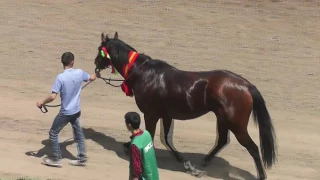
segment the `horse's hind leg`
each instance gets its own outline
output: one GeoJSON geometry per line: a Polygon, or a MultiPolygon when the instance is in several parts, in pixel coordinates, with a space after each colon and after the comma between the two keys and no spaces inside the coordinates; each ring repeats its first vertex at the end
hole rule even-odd
{"type": "Polygon", "coordinates": [[[259,179],[266,179],[266,174],[262,165],[262,163],[258,148],[258,147],[251,138],[246,129],[245,131],[240,128],[236,128],[232,130],[232,131],[240,144],[245,147],[250,154],[254,160],[256,168],[257,168],[258,174],[259,179]]]}
{"type": "Polygon", "coordinates": [[[266,179],[266,175],[264,170],[260,156],[258,147],[251,138],[248,133],[248,132],[247,128],[252,108],[251,103],[248,103],[244,104],[234,104],[233,108],[230,109],[234,109],[234,114],[230,115],[232,113],[227,114],[229,115],[229,122],[228,126],[229,128],[234,134],[239,143],[244,147],[245,147],[250,154],[254,160],[257,171],[257,172],[259,179],[266,179]]]}
{"type": "Polygon", "coordinates": [[[175,148],[173,144],[173,138],[174,122],[172,118],[167,117],[161,119],[161,129],[160,134],[161,142],[167,149],[168,150],[172,153],[177,160],[178,162],[182,162],[184,159],[181,155],[175,148]]]}
{"type": "Polygon", "coordinates": [[[204,159],[203,166],[207,166],[214,156],[218,153],[225,147],[229,144],[230,140],[229,134],[229,130],[227,124],[227,123],[224,119],[217,117],[217,133],[215,146],[212,149],[204,159]]]}

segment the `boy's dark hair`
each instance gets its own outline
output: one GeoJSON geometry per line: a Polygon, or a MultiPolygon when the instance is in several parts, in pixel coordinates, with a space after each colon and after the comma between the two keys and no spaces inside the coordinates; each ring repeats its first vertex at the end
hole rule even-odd
{"type": "Polygon", "coordinates": [[[66,53],[63,53],[61,57],[61,61],[64,66],[66,66],[70,65],[73,60],[74,62],[74,57],[73,53],[69,52],[64,52],[66,53]]]}
{"type": "Polygon", "coordinates": [[[134,130],[139,129],[140,125],[140,115],[138,113],[134,112],[127,112],[124,117],[125,119],[126,124],[130,125],[134,130]]]}

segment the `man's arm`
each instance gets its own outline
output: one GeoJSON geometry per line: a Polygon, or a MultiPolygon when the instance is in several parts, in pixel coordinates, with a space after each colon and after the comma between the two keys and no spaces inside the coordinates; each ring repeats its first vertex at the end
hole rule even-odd
{"type": "Polygon", "coordinates": [[[141,159],[140,152],[137,147],[133,144],[131,146],[132,160],[133,176],[133,180],[139,180],[140,176],[141,178],[142,170],[142,164],[141,159]]]}
{"type": "Polygon", "coordinates": [[[57,94],[53,92],[41,102],[43,103],[41,104],[46,104],[52,102],[54,99],[55,101],[55,99],[57,95],[57,94]]]}
{"type": "Polygon", "coordinates": [[[94,81],[96,79],[97,75],[97,73],[96,73],[89,75],[87,72],[83,71],[83,81],[87,82],[88,81],[94,81]]]}
{"type": "Polygon", "coordinates": [[[54,83],[53,84],[52,89],[52,93],[48,96],[42,101],[37,102],[37,106],[40,107],[45,104],[52,102],[56,97],[59,92],[60,92],[62,84],[61,86],[61,82],[58,77],[57,77],[54,83]]]}

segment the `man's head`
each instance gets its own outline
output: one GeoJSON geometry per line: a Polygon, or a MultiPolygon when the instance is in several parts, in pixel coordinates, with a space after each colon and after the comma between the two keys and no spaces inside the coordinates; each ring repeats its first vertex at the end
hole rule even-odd
{"type": "Polygon", "coordinates": [[[126,112],[124,119],[125,117],[125,122],[127,126],[127,128],[129,131],[138,130],[140,127],[140,115],[138,113],[134,112],[128,112],[127,114],[126,112]]]}
{"type": "Polygon", "coordinates": [[[66,53],[63,53],[61,57],[61,61],[64,67],[68,67],[66,66],[72,67],[74,63],[74,57],[73,53],[69,52],[64,52],[66,53]]]}

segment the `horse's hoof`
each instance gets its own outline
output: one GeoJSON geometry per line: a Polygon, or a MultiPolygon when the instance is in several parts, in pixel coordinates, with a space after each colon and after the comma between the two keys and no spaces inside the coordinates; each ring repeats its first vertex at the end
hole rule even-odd
{"type": "Polygon", "coordinates": [[[125,148],[124,149],[124,154],[128,156],[129,154],[129,150],[125,148]]]}
{"type": "Polygon", "coordinates": [[[130,142],[126,142],[128,143],[124,143],[123,146],[124,151],[125,155],[129,156],[130,142]]]}
{"type": "Polygon", "coordinates": [[[257,178],[260,180],[263,180],[268,179],[264,176],[262,176],[257,178]]]}
{"type": "Polygon", "coordinates": [[[126,142],[128,143],[123,143],[123,147],[129,149],[131,144],[131,142],[126,142]]]}

